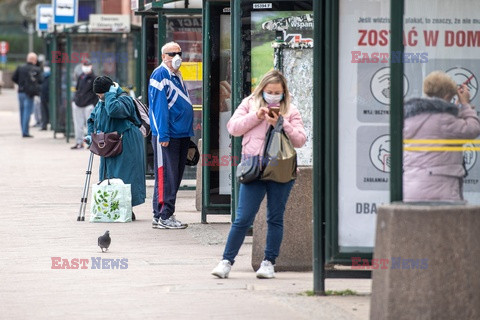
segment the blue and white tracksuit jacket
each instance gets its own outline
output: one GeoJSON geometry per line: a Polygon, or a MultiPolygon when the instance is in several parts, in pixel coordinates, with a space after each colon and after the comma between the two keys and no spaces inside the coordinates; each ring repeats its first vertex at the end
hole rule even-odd
{"type": "Polygon", "coordinates": [[[165,142],[170,141],[170,138],[182,138],[194,136],[193,127],[193,107],[186,88],[181,77],[170,71],[166,65],[163,63],[154,70],[151,76],[148,89],[149,109],[149,115],[152,132],[152,135],[158,137],[158,142],[165,142]]]}

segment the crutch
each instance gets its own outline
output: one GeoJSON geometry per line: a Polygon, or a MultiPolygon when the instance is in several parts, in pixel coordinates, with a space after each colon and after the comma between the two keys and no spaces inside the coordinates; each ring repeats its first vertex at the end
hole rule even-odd
{"type": "Polygon", "coordinates": [[[93,163],[93,159],[94,155],[91,151],[90,154],[87,171],[86,172],[86,179],[81,200],[81,203],[79,213],[77,219],[77,221],[84,221],[85,219],[85,211],[87,203],[88,194],[90,183],[90,179],[92,171],[91,171],[93,163]]]}

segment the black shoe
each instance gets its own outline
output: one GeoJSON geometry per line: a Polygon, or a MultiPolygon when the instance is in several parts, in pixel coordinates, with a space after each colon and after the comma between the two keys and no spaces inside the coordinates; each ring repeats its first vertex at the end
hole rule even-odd
{"type": "Polygon", "coordinates": [[[33,138],[33,136],[29,134],[25,135],[23,135],[23,138],[33,138]]]}
{"type": "Polygon", "coordinates": [[[133,212],[132,210],[132,221],[135,221],[136,219],[136,217],[134,213],[133,212]]]}
{"type": "Polygon", "coordinates": [[[45,131],[48,129],[45,127],[43,127],[39,130],[41,131],[45,131]]]}
{"type": "Polygon", "coordinates": [[[70,148],[73,150],[78,149],[83,149],[83,144],[76,144],[70,148]]]}

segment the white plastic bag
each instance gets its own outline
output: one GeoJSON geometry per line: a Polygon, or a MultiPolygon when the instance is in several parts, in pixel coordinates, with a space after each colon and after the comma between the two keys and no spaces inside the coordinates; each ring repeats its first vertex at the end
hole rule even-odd
{"type": "Polygon", "coordinates": [[[131,190],[131,184],[124,184],[121,179],[106,179],[101,182],[92,186],[92,195],[90,217],[90,222],[128,222],[132,221],[131,190]]]}

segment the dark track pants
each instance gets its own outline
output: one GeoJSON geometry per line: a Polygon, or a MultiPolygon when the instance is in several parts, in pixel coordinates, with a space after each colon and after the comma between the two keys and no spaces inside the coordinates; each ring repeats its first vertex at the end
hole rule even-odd
{"type": "Polygon", "coordinates": [[[152,143],[154,154],[154,163],[155,181],[153,199],[153,212],[155,218],[167,219],[174,214],[175,210],[176,197],[184,172],[189,145],[190,137],[182,138],[171,138],[168,147],[162,147],[158,141],[157,136],[152,136],[152,143]]]}

